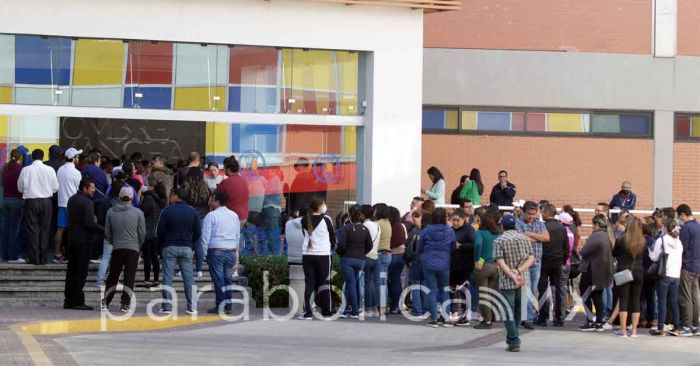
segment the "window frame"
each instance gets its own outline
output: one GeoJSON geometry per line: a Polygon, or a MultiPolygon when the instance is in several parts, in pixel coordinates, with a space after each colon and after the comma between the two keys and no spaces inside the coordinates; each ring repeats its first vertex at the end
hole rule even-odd
{"type": "Polygon", "coordinates": [[[700,142],[700,137],[693,137],[691,129],[691,135],[687,137],[678,136],[677,131],[677,118],[681,116],[686,116],[691,118],[690,126],[692,130],[692,117],[700,117],[700,113],[684,112],[674,112],[674,121],[673,125],[674,133],[674,142],[691,142],[696,143],[700,142]]]}

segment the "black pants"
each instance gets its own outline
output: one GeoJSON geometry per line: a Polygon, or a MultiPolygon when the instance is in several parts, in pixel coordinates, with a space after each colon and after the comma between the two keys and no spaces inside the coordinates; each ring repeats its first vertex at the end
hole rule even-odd
{"type": "Polygon", "coordinates": [[[303,255],[302,262],[305,276],[304,313],[307,316],[312,316],[312,296],[320,309],[323,316],[332,316],[331,309],[330,274],[331,268],[331,260],[330,256],[324,255],[303,255]]]}
{"type": "Polygon", "coordinates": [[[153,239],[146,240],[141,249],[142,250],[144,270],[144,281],[150,281],[150,277],[151,269],[153,270],[153,281],[159,281],[159,273],[160,265],[158,256],[159,242],[159,238],[151,238],[153,239]]]}
{"type": "MultiPolygon", "coordinates": [[[[555,287],[555,292],[552,296],[554,300],[554,321],[563,321],[561,307],[561,301],[563,289],[561,285],[561,270],[562,264],[560,260],[548,260],[543,258],[538,286],[539,300],[539,304],[543,303],[543,299],[547,297],[547,289],[551,286],[555,287]]],[[[549,305],[548,303],[540,309],[538,309],[538,322],[545,322],[549,316],[549,305]]]]}
{"type": "Polygon", "coordinates": [[[616,291],[618,295],[619,305],[619,311],[621,312],[640,313],[641,309],[640,301],[643,284],[643,274],[638,271],[633,271],[633,281],[621,286],[616,286],[616,291]]]}
{"type": "Polygon", "coordinates": [[[48,260],[47,250],[50,239],[51,230],[52,206],[52,202],[51,198],[41,198],[39,199],[29,199],[25,200],[25,240],[28,259],[29,263],[34,264],[46,264],[48,260]]]}
{"type": "Polygon", "coordinates": [[[655,319],[656,307],[656,281],[653,277],[645,276],[643,285],[642,290],[641,302],[643,310],[643,320],[646,322],[651,322],[655,319]]]}
{"type": "Polygon", "coordinates": [[[591,271],[582,273],[579,285],[579,290],[581,295],[584,300],[584,304],[586,308],[587,321],[591,322],[602,323],[605,315],[605,311],[603,299],[603,288],[592,288],[592,282],[591,271]],[[593,306],[595,309],[595,321],[592,317],[593,306]]]}
{"type": "Polygon", "coordinates": [[[72,307],[85,304],[85,298],[83,290],[88,272],[90,256],[90,243],[84,242],[73,241],[68,243],[67,250],[71,259],[68,263],[67,267],[64,294],[65,298],[64,303],[64,307],[72,307]]]}
{"type": "Polygon", "coordinates": [[[131,299],[130,294],[133,290],[135,278],[138,262],[139,252],[131,249],[117,249],[112,252],[108,277],[106,281],[105,300],[106,305],[110,304],[116,292],[116,286],[123,269],[124,273],[124,290],[121,297],[121,305],[129,305],[131,299]]]}

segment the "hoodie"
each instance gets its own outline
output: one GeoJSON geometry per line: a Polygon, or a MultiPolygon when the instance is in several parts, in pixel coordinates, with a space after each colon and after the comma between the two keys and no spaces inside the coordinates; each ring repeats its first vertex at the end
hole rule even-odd
{"type": "Polygon", "coordinates": [[[436,271],[450,271],[450,264],[451,252],[455,250],[456,246],[456,237],[453,229],[446,225],[442,224],[430,224],[422,232],[418,243],[420,258],[424,269],[436,271]]]}
{"type": "Polygon", "coordinates": [[[154,192],[149,190],[143,193],[142,202],[140,208],[144,213],[145,219],[145,223],[147,232],[146,237],[147,241],[156,237],[156,227],[162,210],[166,205],[166,200],[161,198],[154,192]]]}
{"type": "Polygon", "coordinates": [[[125,203],[118,201],[107,213],[105,227],[105,242],[113,244],[113,250],[124,249],[129,249],[138,252],[145,239],[146,233],[145,219],[142,211],[135,207],[129,202],[125,203]]]}
{"type": "Polygon", "coordinates": [[[23,167],[25,167],[31,165],[32,161],[32,159],[29,151],[28,148],[23,145],[18,145],[17,150],[22,154],[23,158],[23,167]]]}

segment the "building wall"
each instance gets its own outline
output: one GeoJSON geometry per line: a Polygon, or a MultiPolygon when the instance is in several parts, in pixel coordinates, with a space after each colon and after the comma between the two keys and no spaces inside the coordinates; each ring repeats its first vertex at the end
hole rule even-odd
{"type": "Polygon", "coordinates": [[[688,204],[694,211],[700,211],[700,168],[700,144],[693,142],[676,142],[674,145],[674,164],[673,179],[674,207],[682,203],[688,204]]]}
{"type": "Polygon", "coordinates": [[[638,209],[648,209],[652,207],[653,184],[653,139],[613,139],[573,137],[532,137],[480,135],[423,134],[422,184],[425,189],[430,187],[429,179],[425,173],[430,166],[437,166],[447,179],[447,201],[453,189],[458,185],[460,176],[475,168],[480,170],[485,187],[482,202],[487,203],[491,189],[497,182],[497,172],[502,169],[509,171],[509,178],[517,187],[517,199],[534,200],[547,199],[559,207],[564,204],[570,204],[576,207],[593,208],[598,201],[608,202],[624,180],[630,180],[638,198],[638,209]],[[613,155],[622,150],[629,159],[615,159],[613,155]]]}
{"type": "Polygon", "coordinates": [[[678,0],[678,55],[700,56],[700,37],[697,36],[700,34],[700,2],[693,0],[678,0]]]}
{"type": "MultiPolygon", "coordinates": [[[[636,54],[651,54],[652,32],[652,0],[591,0],[587,1],[573,0],[471,0],[463,2],[461,11],[425,15],[425,47],[530,50],[596,52],[636,54]]],[[[693,3],[691,8],[696,9],[699,5],[693,0],[681,0],[682,3],[693,3]]],[[[697,18],[698,11],[692,16],[697,18]]]]}

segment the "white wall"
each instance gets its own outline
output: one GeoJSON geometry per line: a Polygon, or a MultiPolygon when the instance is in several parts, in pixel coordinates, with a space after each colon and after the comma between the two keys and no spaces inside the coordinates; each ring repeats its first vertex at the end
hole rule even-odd
{"type": "Polygon", "coordinates": [[[364,141],[366,159],[371,159],[371,164],[364,164],[362,202],[386,202],[406,210],[411,197],[419,193],[420,189],[423,19],[422,11],[408,9],[284,0],[265,1],[261,0],[76,0],[66,1],[44,0],[3,0],[0,6],[0,33],[18,33],[83,37],[94,37],[213,43],[356,50],[373,52],[373,81],[368,92],[370,110],[365,119],[368,140],[364,141]]]}

